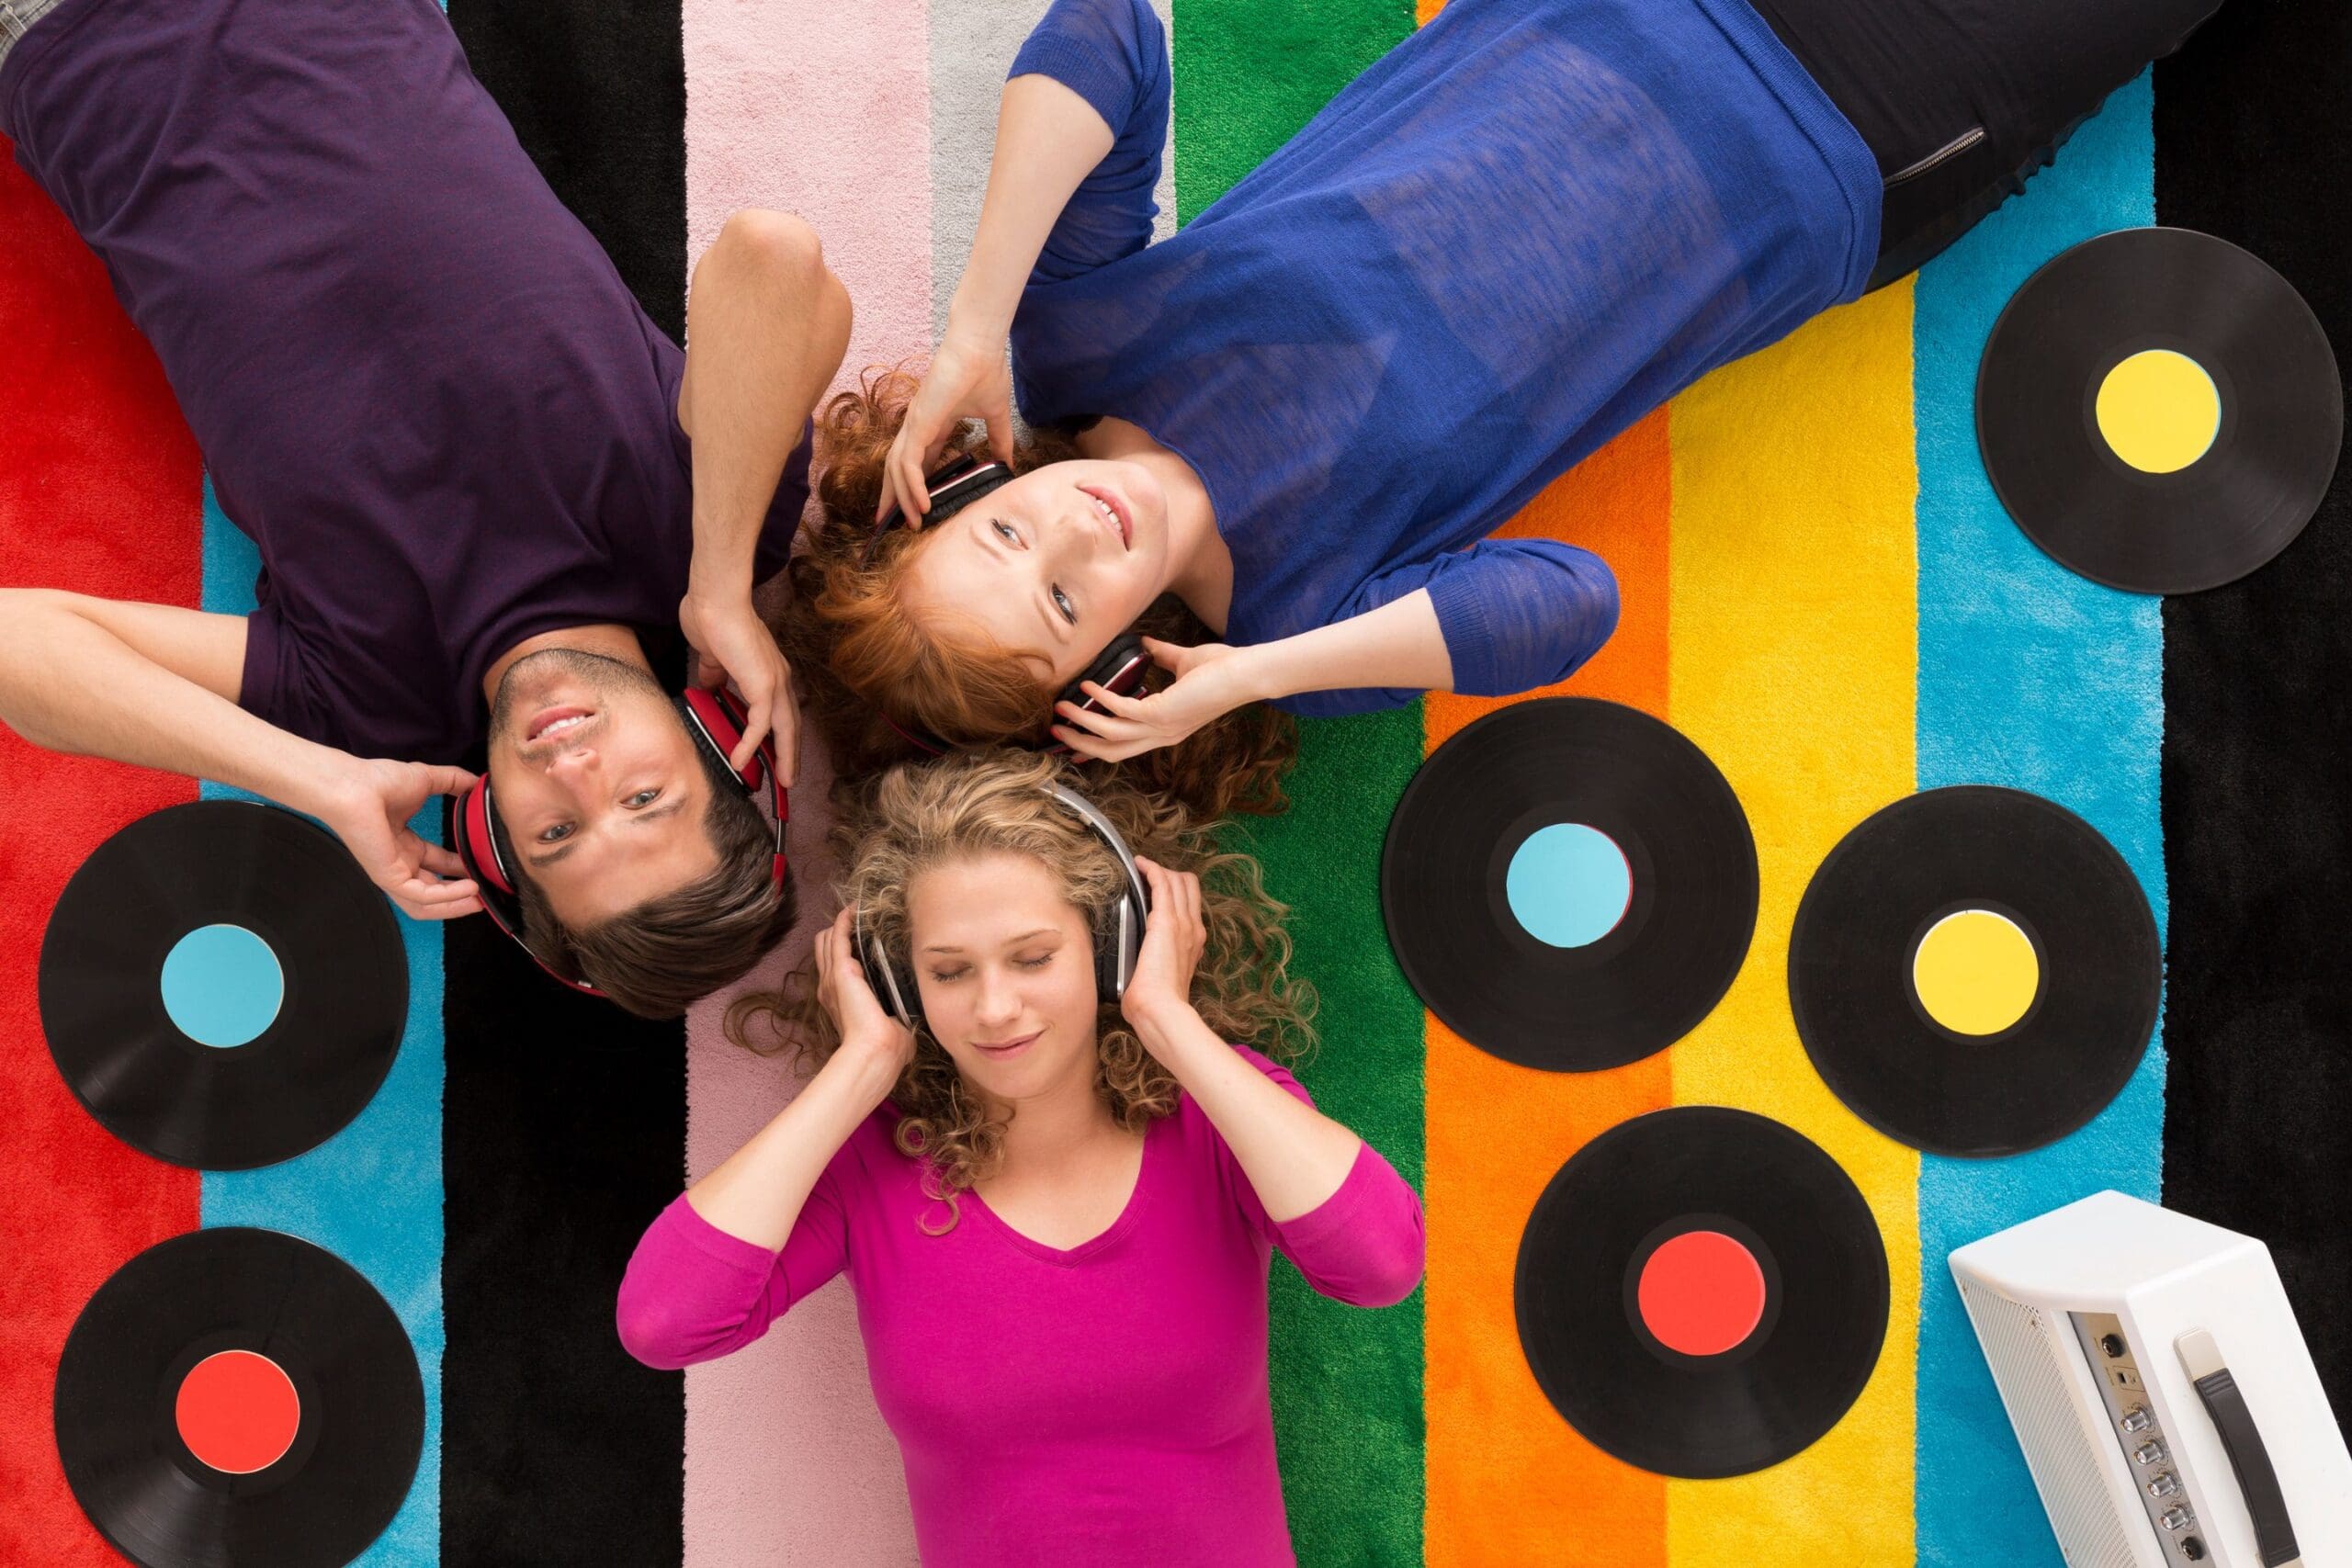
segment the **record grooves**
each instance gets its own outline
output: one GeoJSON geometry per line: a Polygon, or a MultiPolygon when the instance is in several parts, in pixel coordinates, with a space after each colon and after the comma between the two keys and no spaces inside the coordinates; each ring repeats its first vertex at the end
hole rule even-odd
{"type": "Polygon", "coordinates": [[[404,1029],[409,992],[405,952],[390,908],[334,837],[291,813],[242,801],[206,801],[170,807],[127,825],[95,851],[61,894],[45,933],[39,968],[40,1008],[51,1051],[69,1088],[96,1119],[126,1142],[170,1163],[221,1171],[266,1166],[305,1152],[338,1131],[365,1107],[390,1071],[404,1029]],[[266,945],[283,976],[283,997],[262,1032],[232,1047],[200,1043],[175,1022],[159,980],[176,944],[192,932],[221,926],[240,928],[266,945]]]}
{"type": "Polygon", "coordinates": [[[1472,1044],[1518,1065],[1556,1071],[1589,1071],[1622,1066],[1669,1046],[1708,1015],[1737,974],[1754,930],[1758,885],[1754,843],[1736,795],[1706,755],[1672,728],[1634,708],[1594,699],[1560,697],[1514,703],[1467,726],[1424,761],[1397,803],[1384,848],[1380,893],[1388,936],[1402,972],[1431,1012],[1472,1044]]]}
{"type": "MultiPolygon", "coordinates": [[[[86,1514],[109,1542],[145,1568],[339,1568],[364,1551],[393,1517],[410,1489],[422,1452],[425,1416],[421,1375],[413,1348],[392,1309],[363,1277],[331,1252],[274,1231],[222,1226],[174,1236],[130,1259],[91,1296],[68,1337],[58,1366],[52,1416],[65,1478],[86,1514]],[[291,1384],[300,1421],[254,1456],[259,1468],[235,1474],[213,1469],[190,1448],[190,1391],[204,1368],[228,1359],[267,1364],[291,1384]]],[[[215,1410],[215,1429],[196,1444],[216,1452],[225,1413],[215,1410]]]]}
{"type": "Polygon", "coordinates": [[[2343,428],[2343,388],[2333,352],[2314,313],[2290,285],[2259,258],[2217,237],[2178,228],[2121,230],[2078,243],[2044,265],[2012,297],[1991,330],[1980,364],[1975,396],[1976,435],[1986,472],[2004,507],[2034,543],[2064,566],[2098,583],[2145,593],[2181,594],[2227,583],[2264,565],[2291,543],[2320,506],[2337,465],[2343,428]],[[2175,430],[2152,441],[2157,467],[2135,454],[2132,433],[2149,423],[2194,426],[2194,440],[2175,430]],[[2135,384],[2132,370],[2144,363],[2157,367],[2135,384]]]}
{"type": "Polygon", "coordinates": [[[1890,1280],[1883,1245],[1867,1201],[1828,1154],[1783,1123],[1733,1108],[1701,1106],[1655,1111],[1609,1129],[1566,1161],[1536,1202],[1521,1237],[1514,1278],[1515,1321],[1530,1370],[1552,1405],[1588,1440],[1623,1461],[1662,1475],[1710,1480],[1758,1471],[1798,1454],[1835,1426],[1862,1392],[1880,1356],[1890,1306],[1890,1280]]]}

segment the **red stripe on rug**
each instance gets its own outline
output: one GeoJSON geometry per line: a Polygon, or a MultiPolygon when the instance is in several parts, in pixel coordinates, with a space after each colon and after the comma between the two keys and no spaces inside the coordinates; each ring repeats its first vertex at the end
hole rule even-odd
{"type": "MultiPolygon", "coordinates": [[[[66,1487],[54,1448],[50,1398],[60,1349],[82,1304],[116,1268],[147,1246],[198,1224],[199,1177],[141,1155],[113,1138],[84,1111],[55,1072],[39,1021],[36,966],[46,919],[67,879],[96,845],[128,821],[197,794],[190,780],[38,750],[0,727],[0,777],[7,781],[11,829],[0,839],[0,1106],[6,1106],[9,1179],[0,1182],[0,1562],[119,1568],[121,1561],[91,1528],[66,1487]]],[[[201,461],[156,359],[113,298],[104,270],[55,207],[15,165],[8,142],[0,145],[0,586],[43,586],[194,606],[200,592],[201,461]]]]}

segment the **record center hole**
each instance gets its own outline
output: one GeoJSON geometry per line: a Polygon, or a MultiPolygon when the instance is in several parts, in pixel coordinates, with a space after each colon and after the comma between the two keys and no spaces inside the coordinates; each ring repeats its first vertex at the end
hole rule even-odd
{"type": "Polygon", "coordinates": [[[1506,875],[1506,897],[1514,918],[1531,936],[1555,948],[1585,946],[1608,935],[1621,922],[1633,896],[1630,866],[1622,849],[1606,833],[1581,823],[1555,823],[1531,833],[1513,852],[1506,875]]]}
{"type": "Polygon", "coordinates": [[[1912,983],[1922,1008],[1936,1023],[1956,1034],[1976,1037],[1996,1034],[2017,1024],[2031,1008],[2040,986],[2039,959],[2030,936],[2014,921],[1988,909],[1965,909],[1942,918],[1923,935],[1913,956],[1912,983]]]}
{"type": "Polygon", "coordinates": [[[2210,374],[2197,361],[2172,350],[2151,349],[2130,355],[2109,370],[2102,381],[2096,400],[2096,417],[2101,434],[2119,457],[2132,468],[2154,474],[2174,473],[2197,462],[2210,448],[2218,433],[2222,410],[2219,391],[2210,374]]]}
{"type": "Polygon", "coordinates": [[[181,1439],[198,1460],[216,1471],[232,1475],[256,1472],[277,1462],[291,1448],[300,1427],[300,1398],[290,1378],[275,1361],[252,1351],[227,1350],[204,1358],[185,1377],[175,1398],[175,1419],[181,1439]]]}
{"type": "Polygon", "coordinates": [[[1748,1248],[1736,1238],[1714,1231],[1694,1230],[1676,1235],[1657,1247],[1643,1263],[1635,1297],[1645,1327],[1667,1348],[1693,1358],[1718,1355],[1737,1348],[1752,1335],[1765,1312],[1767,1290],[1763,1269],[1748,1248]]]}
{"type": "Polygon", "coordinates": [[[225,1048],[243,1045],[262,1034],[277,1017],[284,997],[284,972],[275,953],[265,940],[242,926],[216,923],[189,931],[173,946],[162,967],[161,987],[164,1009],[175,1026],[191,1039],[204,1045],[225,1048]]]}

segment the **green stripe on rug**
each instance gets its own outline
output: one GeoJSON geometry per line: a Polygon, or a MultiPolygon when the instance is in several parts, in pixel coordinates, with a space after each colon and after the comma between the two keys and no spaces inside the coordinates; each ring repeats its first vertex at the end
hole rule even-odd
{"type": "Polygon", "coordinates": [[[1175,0],[1172,48],[1178,221],[1187,222],[1303,127],[1341,88],[1415,28],[1412,0],[1288,0],[1272,6],[1260,0],[1175,0]]]}
{"type": "MultiPolygon", "coordinates": [[[[1304,723],[1300,761],[1288,780],[1292,807],[1283,817],[1238,823],[1227,841],[1260,855],[1272,893],[1290,907],[1297,970],[1312,979],[1321,994],[1318,1049],[1298,1072],[1322,1109],[1377,1147],[1418,1190],[1423,1185],[1424,1011],[1390,957],[1377,897],[1380,854],[1390,809],[1422,757],[1419,704],[1385,714],[1304,723]]],[[[1365,1312],[1317,1297],[1288,1265],[1276,1266],[1272,1299],[1271,1364],[1276,1437],[1294,1542],[1302,1564],[1414,1565],[1421,1563],[1425,1447],[1422,1292],[1391,1308],[1365,1312]]]]}
{"type": "MultiPolygon", "coordinates": [[[[1286,816],[1240,824],[1231,840],[1261,856],[1272,892],[1289,906],[1298,968],[1320,988],[1322,1045],[1299,1074],[1324,1110],[1370,1140],[1418,1190],[1424,1167],[1424,1013],[1390,957],[1378,905],[1378,861],[1390,809],[1422,756],[1422,718],[1418,705],[1384,714],[1305,724],[1286,816]]],[[[1270,1357],[1275,1426],[1294,1543],[1302,1564],[1419,1565],[1421,1562],[1425,1445],[1421,1293],[1382,1312],[1353,1310],[1317,1296],[1284,1265],[1273,1276],[1270,1357]]],[[[1187,222],[1308,121],[1332,96],[1414,28],[1410,0],[1303,0],[1272,8],[1251,0],[1175,0],[1173,51],[1177,208],[1187,222]]]]}

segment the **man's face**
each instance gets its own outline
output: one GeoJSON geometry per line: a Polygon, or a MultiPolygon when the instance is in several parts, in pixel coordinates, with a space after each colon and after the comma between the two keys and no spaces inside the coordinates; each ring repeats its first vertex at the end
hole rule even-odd
{"type": "Polygon", "coordinates": [[[709,874],[718,861],[705,825],[710,787],[691,736],[670,698],[644,670],[629,663],[573,649],[551,648],[521,658],[503,676],[492,705],[488,765],[495,807],[510,844],[566,927],[588,927],[709,874]]]}

